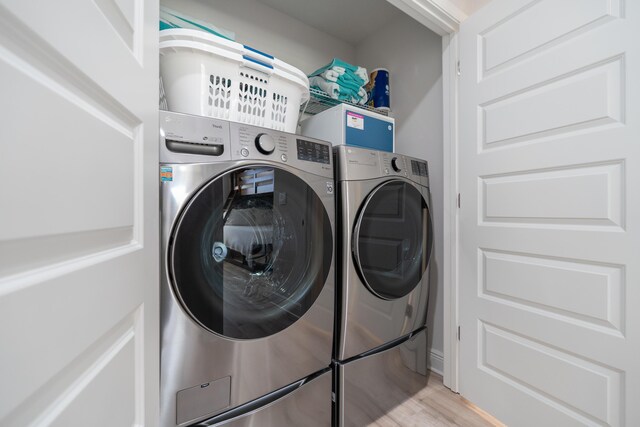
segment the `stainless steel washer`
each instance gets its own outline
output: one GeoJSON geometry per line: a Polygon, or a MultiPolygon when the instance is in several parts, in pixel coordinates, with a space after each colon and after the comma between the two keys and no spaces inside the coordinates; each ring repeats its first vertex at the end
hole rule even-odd
{"type": "Polygon", "coordinates": [[[160,171],[161,181],[161,427],[185,426],[222,416],[226,424],[239,425],[249,421],[263,426],[282,425],[273,420],[298,419],[306,414],[298,409],[300,399],[326,400],[327,405],[311,405],[309,425],[330,426],[331,408],[331,383],[325,370],[331,365],[334,312],[334,176],[330,144],[304,137],[227,121],[161,111],[160,171]],[[260,403],[268,403],[268,409],[260,410],[260,403]]]}

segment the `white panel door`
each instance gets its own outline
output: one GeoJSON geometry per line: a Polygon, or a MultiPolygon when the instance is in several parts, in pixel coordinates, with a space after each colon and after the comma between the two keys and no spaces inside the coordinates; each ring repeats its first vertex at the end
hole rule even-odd
{"type": "Polygon", "coordinates": [[[0,257],[0,426],[153,426],[158,424],[158,240],[157,131],[158,69],[157,50],[158,0],[0,0],[0,257]]]}
{"type": "Polygon", "coordinates": [[[462,24],[460,34],[460,134],[459,157],[461,207],[459,215],[460,237],[460,393],[510,426],[640,426],[640,192],[636,185],[640,182],[640,1],[605,0],[494,0],[462,24]]]}

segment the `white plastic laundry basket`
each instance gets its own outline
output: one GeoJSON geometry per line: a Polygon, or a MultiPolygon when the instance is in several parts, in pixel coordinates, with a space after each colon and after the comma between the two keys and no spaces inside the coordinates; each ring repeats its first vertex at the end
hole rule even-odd
{"type": "Polygon", "coordinates": [[[168,110],[225,119],[295,133],[300,105],[309,99],[309,81],[303,72],[271,56],[235,42],[198,31],[185,29],[172,29],[160,31],[160,70],[163,89],[165,106],[168,110]]]}

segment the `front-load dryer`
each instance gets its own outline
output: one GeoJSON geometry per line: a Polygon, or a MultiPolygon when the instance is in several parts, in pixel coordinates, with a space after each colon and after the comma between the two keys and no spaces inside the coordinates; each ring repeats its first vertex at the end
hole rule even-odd
{"type": "Polygon", "coordinates": [[[329,426],[331,418],[331,374],[328,370],[332,359],[334,308],[334,177],[330,144],[304,137],[227,121],[161,111],[160,169],[161,218],[161,427],[217,424],[279,426],[283,420],[305,420],[304,425],[329,426]]]}
{"type": "Polygon", "coordinates": [[[342,362],[366,353],[424,328],[426,323],[428,292],[428,271],[432,242],[428,169],[425,161],[393,153],[338,145],[334,150],[337,170],[339,209],[339,305],[336,327],[335,360],[342,362]]]}

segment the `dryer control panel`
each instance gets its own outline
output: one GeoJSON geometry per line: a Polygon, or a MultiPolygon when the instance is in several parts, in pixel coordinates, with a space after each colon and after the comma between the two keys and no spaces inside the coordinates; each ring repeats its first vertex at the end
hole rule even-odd
{"type": "Polygon", "coordinates": [[[406,178],[425,186],[429,185],[427,161],[422,160],[406,156],[400,154],[349,146],[335,146],[334,150],[336,154],[337,169],[337,180],[345,181],[371,179],[396,176],[406,178]]]}
{"type": "Polygon", "coordinates": [[[381,157],[383,170],[384,175],[397,175],[406,177],[410,174],[406,164],[404,156],[394,153],[379,152],[379,156],[381,157]]]}

